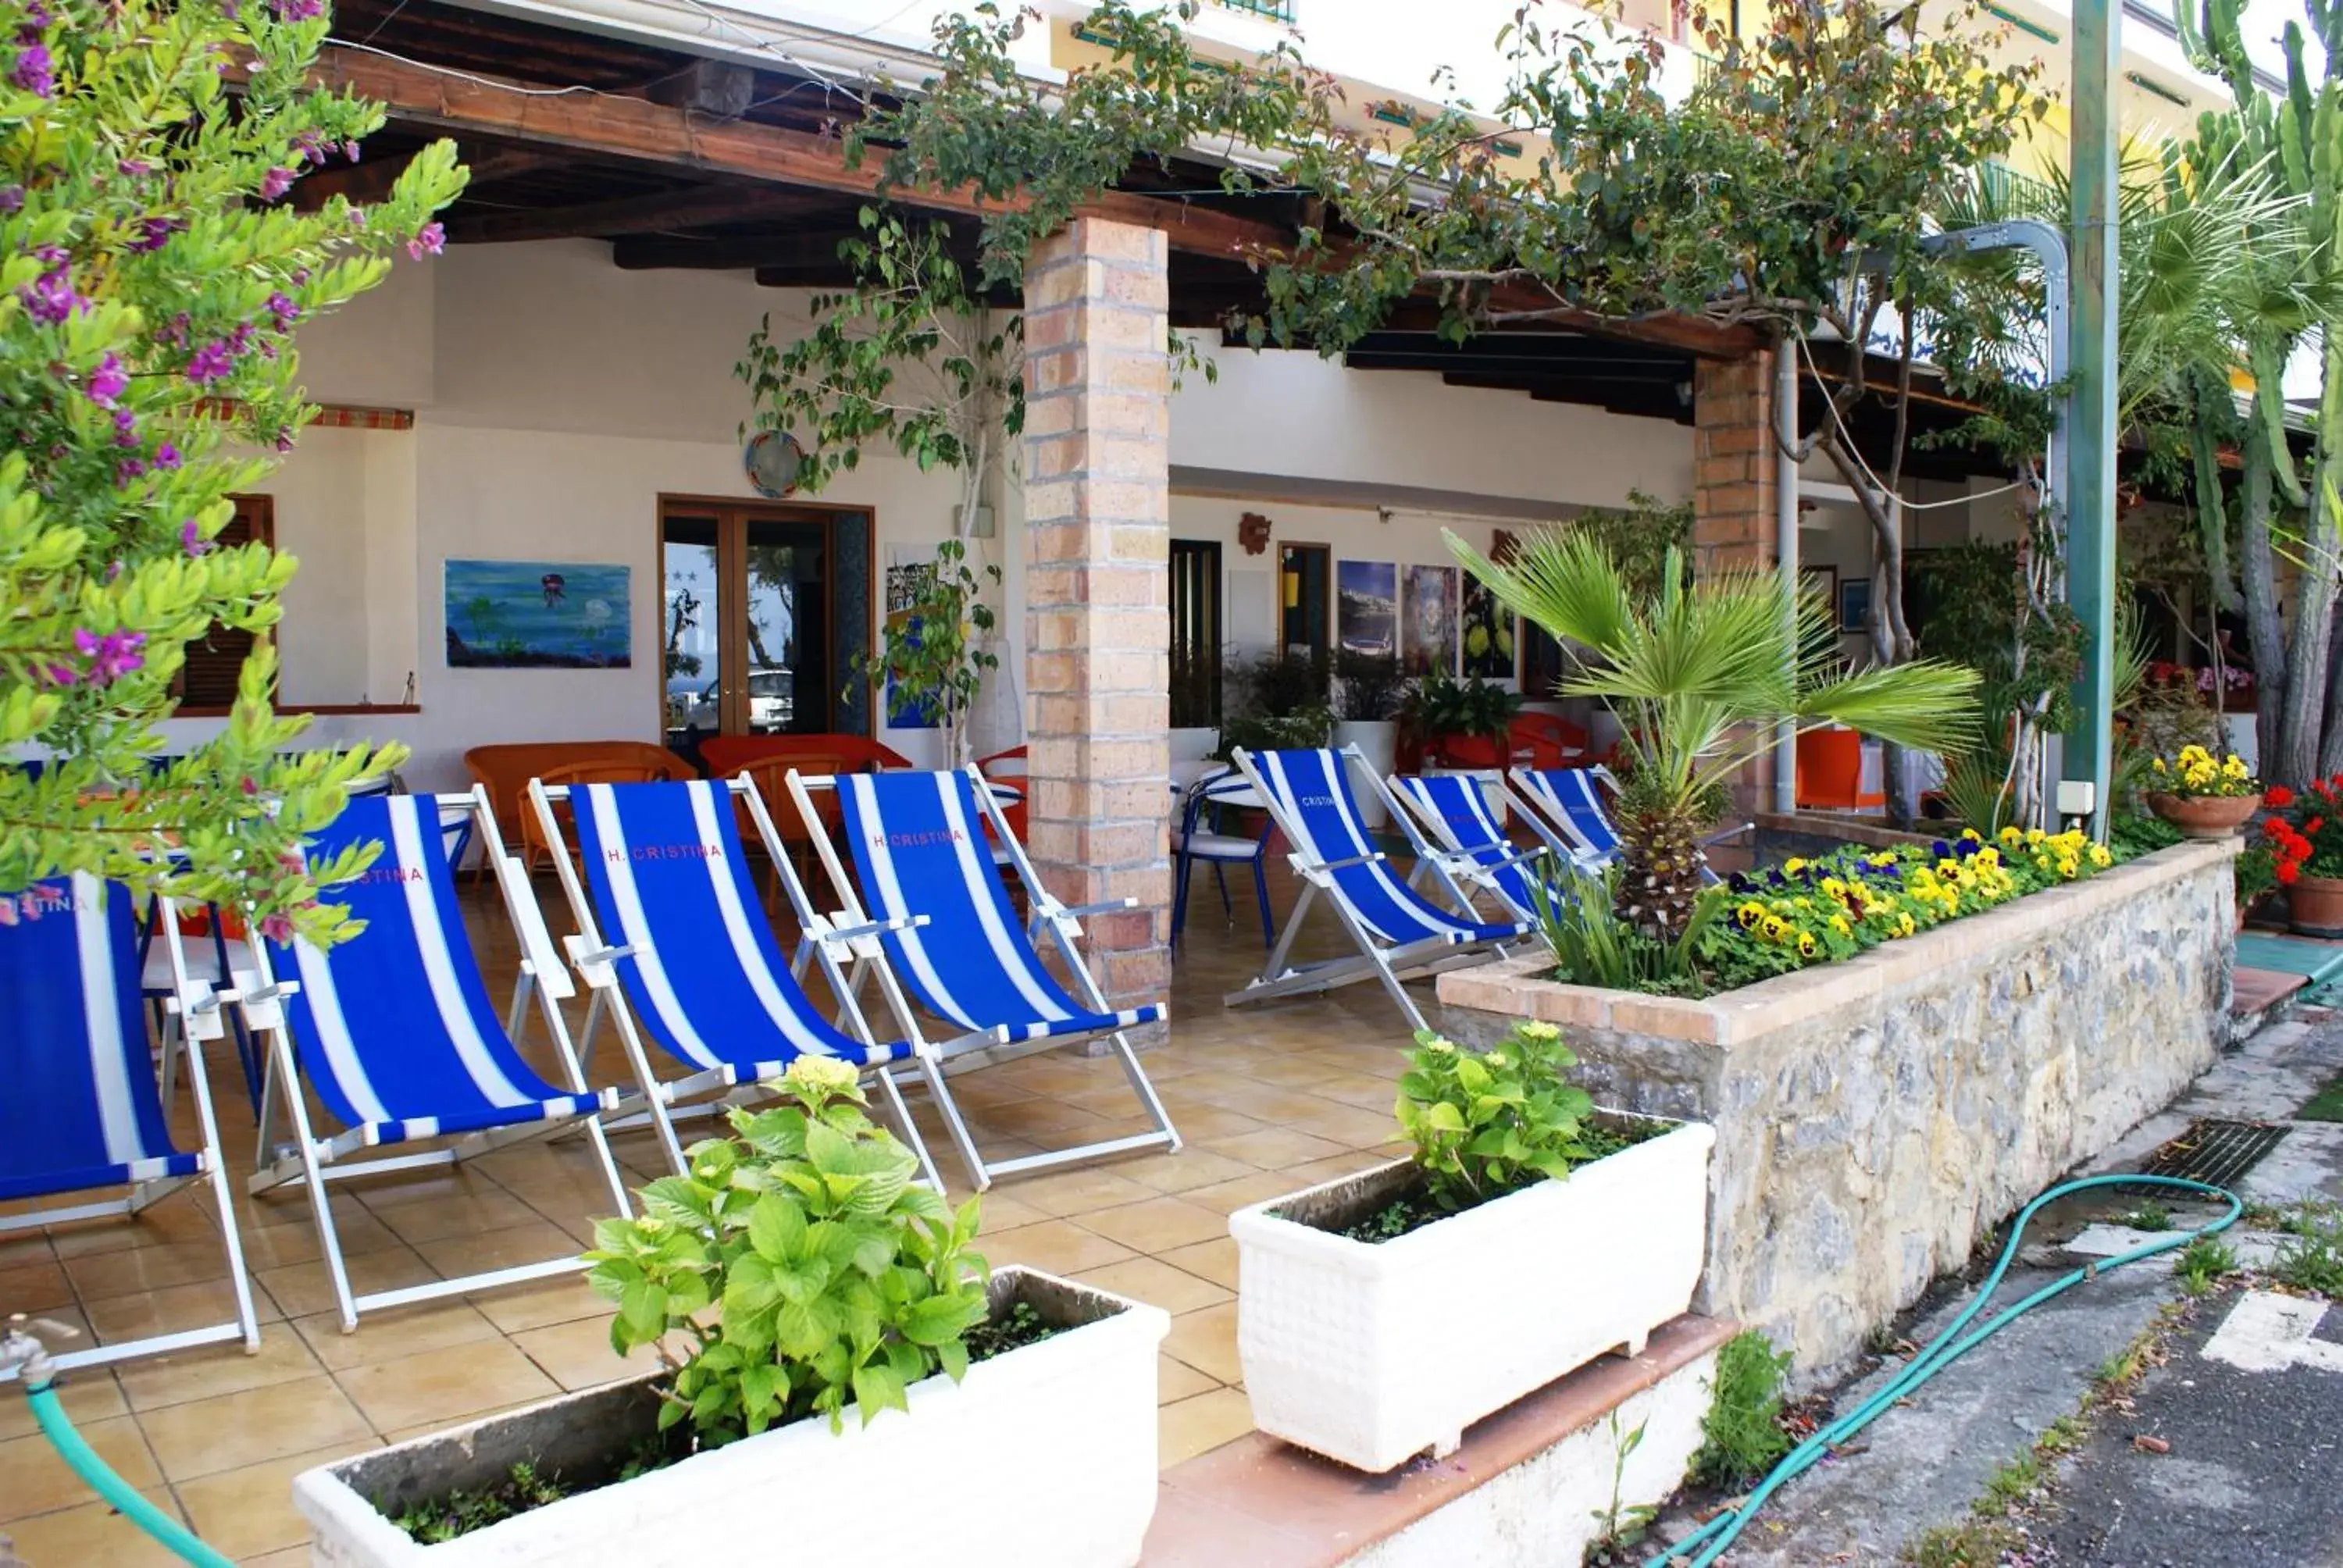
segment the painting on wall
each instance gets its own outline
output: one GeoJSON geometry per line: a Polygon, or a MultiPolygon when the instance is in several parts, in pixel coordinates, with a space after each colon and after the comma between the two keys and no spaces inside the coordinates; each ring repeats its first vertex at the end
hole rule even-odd
{"type": "Polygon", "coordinates": [[[1845,579],[1839,585],[1839,622],[1842,634],[1866,634],[1871,629],[1873,581],[1868,578],[1845,579]]]}
{"type": "Polygon", "coordinates": [[[1516,634],[1514,615],[1499,604],[1491,589],[1477,578],[1467,578],[1463,585],[1462,602],[1462,647],[1463,672],[1466,677],[1502,680],[1510,679],[1515,675],[1516,634]]]}
{"type": "Polygon", "coordinates": [[[1838,601],[1838,576],[1836,567],[1826,565],[1809,565],[1801,567],[1799,573],[1802,594],[1817,601],[1835,617],[1838,601]]]}
{"type": "Polygon", "coordinates": [[[1459,618],[1457,568],[1444,566],[1410,565],[1403,579],[1402,659],[1404,669],[1410,676],[1455,675],[1459,618]]]}
{"type": "Polygon", "coordinates": [[[1399,615],[1396,565],[1390,562],[1343,560],[1337,564],[1337,637],[1341,650],[1373,658],[1391,658],[1398,656],[1399,615]]]}
{"type": "MultiPolygon", "coordinates": [[[[890,632],[907,633],[911,643],[919,643],[914,607],[934,584],[936,568],[933,554],[924,548],[890,544],[885,578],[885,626],[890,632]]],[[[886,678],[886,693],[878,716],[889,726],[905,729],[933,729],[940,727],[940,712],[933,702],[916,702],[899,707],[898,684],[891,672],[886,678]]]]}
{"type": "Polygon", "coordinates": [[[630,568],[614,564],[449,558],[443,563],[447,662],[450,668],[631,668],[630,568]]]}

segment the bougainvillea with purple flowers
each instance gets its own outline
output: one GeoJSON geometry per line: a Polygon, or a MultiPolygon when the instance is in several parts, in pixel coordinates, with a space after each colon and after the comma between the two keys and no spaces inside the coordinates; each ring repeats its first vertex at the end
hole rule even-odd
{"type": "Polygon", "coordinates": [[[258,488],[314,411],[300,399],[290,347],[297,327],[381,282],[398,250],[437,251],[437,213],[463,186],[452,143],[425,149],[378,206],[288,202],[306,176],[354,154],[382,117],[372,105],[305,85],[327,26],[318,0],[237,6],[224,0],[0,0],[0,894],[75,869],[246,908],[257,927],[331,939],[344,925],[316,889],[360,864],[306,870],[297,845],[338,810],[348,783],[395,764],[389,753],[294,751],[306,719],[274,713],[275,653],[260,637],[223,734],[196,747],[162,736],[187,645],[217,623],[265,633],[297,563],[260,544],[218,545],[237,493],[258,488]]]}

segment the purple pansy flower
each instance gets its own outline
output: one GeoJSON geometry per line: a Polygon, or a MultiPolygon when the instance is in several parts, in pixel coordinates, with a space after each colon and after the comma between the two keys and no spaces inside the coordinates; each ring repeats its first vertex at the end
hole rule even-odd
{"type": "Polygon", "coordinates": [[[186,370],[187,379],[200,386],[227,377],[233,367],[233,357],[228,343],[215,341],[197,349],[190,358],[186,370]]]}
{"type": "Polygon", "coordinates": [[[89,377],[85,389],[86,397],[100,408],[114,410],[122,394],[127,390],[129,379],[116,355],[108,352],[89,377]]]}
{"type": "Polygon", "coordinates": [[[11,84],[43,99],[51,97],[54,88],[54,66],[51,55],[45,45],[34,41],[22,49],[9,76],[11,84]]]}

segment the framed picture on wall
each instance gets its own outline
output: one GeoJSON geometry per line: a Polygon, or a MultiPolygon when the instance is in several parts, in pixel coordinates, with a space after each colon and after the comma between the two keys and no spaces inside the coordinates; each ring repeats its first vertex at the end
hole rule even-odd
{"type": "Polygon", "coordinates": [[[1850,578],[1838,585],[1839,629],[1845,634],[1867,633],[1871,628],[1873,583],[1868,577],[1860,578],[1850,578]]]}
{"type": "Polygon", "coordinates": [[[1835,618],[1839,607],[1837,569],[1832,565],[1802,566],[1799,573],[1802,591],[1809,597],[1817,598],[1827,612],[1835,618]]]}
{"type": "Polygon", "coordinates": [[[629,567],[619,564],[449,558],[443,562],[443,583],[447,662],[450,668],[630,668],[629,567]]]}
{"type": "Polygon", "coordinates": [[[1337,640],[1341,650],[1375,658],[1395,658],[1399,654],[1397,568],[1394,563],[1343,560],[1337,565],[1337,640]]]}
{"type": "Polygon", "coordinates": [[[1462,639],[1463,673],[1467,676],[1509,681],[1515,674],[1516,637],[1514,615],[1498,603],[1492,590],[1476,578],[1465,580],[1462,598],[1462,639]]]}
{"type": "Polygon", "coordinates": [[[1444,566],[1410,565],[1405,569],[1403,581],[1401,654],[1403,668],[1412,676],[1456,675],[1459,617],[1457,568],[1444,566]]]}

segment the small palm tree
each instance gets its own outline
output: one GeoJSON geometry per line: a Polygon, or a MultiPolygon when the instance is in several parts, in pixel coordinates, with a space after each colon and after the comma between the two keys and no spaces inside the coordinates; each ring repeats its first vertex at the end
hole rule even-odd
{"type": "Polygon", "coordinates": [[[1792,593],[1771,570],[1725,569],[1688,585],[1680,553],[1672,549],[1656,591],[1635,593],[1605,547],[1583,534],[1548,528],[1528,537],[1507,566],[1492,564],[1452,532],[1445,535],[1450,550],[1508,608],[1557,638],[1576,665],[1559,685],[1560,694],[1603,699],[1621,717],[1631,759],[1618,805],[1623,851],[1616,897],[1621,915],[1664,941],[1684,930],[1702,886],[1701,836],[1723,816],[1733,775],[1781,744],[1783,719],[1808,729],[1836,722],[1904,746],[1956,752],[1975,744],[1976,674],[1966,668],[1926,659],[1892,668],[1850,669],[1839,657],[1834,614],[1818,592],[1792,593]],[[1785,632],[1795,626],[1796,659],[1785,658],[1785,632]]]}

